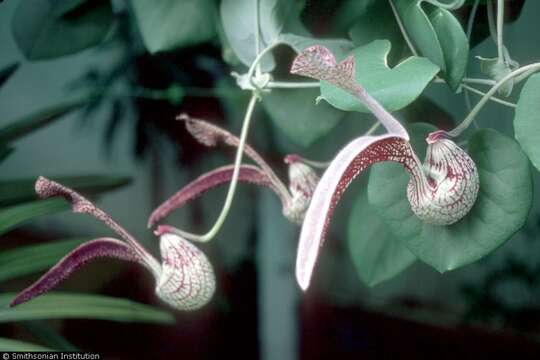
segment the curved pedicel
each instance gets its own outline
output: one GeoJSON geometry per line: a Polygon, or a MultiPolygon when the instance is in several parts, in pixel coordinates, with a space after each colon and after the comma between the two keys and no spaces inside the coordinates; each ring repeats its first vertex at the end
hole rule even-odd
{"type": "Polygon", "coordinates": [[[317,45],[306,49],[298,55],[291,68],[291,73],[307,76],[328,82],[349,92],[367,107],[388,131],[385,135],[360,137],[350,143],[338,153],[321,178],[315,190],[305,217],[300,236],[296,267],[296,277],[302,289],[308,288],[319,250],[324,241],[334,208],[351,181],[370,165],[378,162],[391,161],[401,163],[411,176],[407,189],[407,195],[413,212],[427,223],[438,225],[447,225],[457,222],[470,211],[477,197],[479,186],[478,172],[473,161],[466,152],[449,139],[444,130],[431,133],[426,140],[428,144],[425,162],[421,163],[411,147],[408,134],[403,126],[355,81],[354,58],[350,56],[338,65],[333,55],[328,49],[317,45]]]}
{"type": "Polygon", "coordinates": [[[35,186],[37,194],[43,198],[60,196],[71,202],[73,212],[86,213],[100,220],[126,241],[109,238],[101,238],[89,241],[79,246],[63,258],[52,268],[33,284],[18,294],[10,305],[15,306],[30,300],[52,289],[78,269],[91,261],[105,257],[115,258],[139,263],[149,269],[155,277],[157,296],[174,308],[180,310],[193,310],[201,307],[210,301],[215,290],[215,279],[213,269],[206,256],[194,245],[176,235],[167,233],[160,233],[162,265],[122,227],[115,222],[111,217],[88,200],[73,190],[43,177],[39,177],[35,186]]]}

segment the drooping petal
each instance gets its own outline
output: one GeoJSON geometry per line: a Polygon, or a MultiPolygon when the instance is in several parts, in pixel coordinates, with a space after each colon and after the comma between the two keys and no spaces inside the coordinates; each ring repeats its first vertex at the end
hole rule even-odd
{"type": "Polygon", "coordinates": [[[47,292],[69,277],[75,271],[86,264],[94,260],[102,258],[113,258],[135,262],[142,262],[141,258],[124,242],[111,238],[100,238],[92,240],[80,245],[63,258],[53,267],[33,284],[19,293],[10,304],[12,307],[28,301],[47,292]]]}
{"type": "Polygon", "coordinates": [[[385,161],[392,161],[400,163],[414,176],[418,176],[419,164],[406,138],[391,134],[387,135],[362,137],[354,140],[338,153],[321,178],[315,190],[305,217],[301,231],[296,264],[296,276],[300,286],[304,291],[308,288],[319,250],[325,239],[333,212],[340,198],[352,180],[373,163],[385,161]]]}
{"type": "Polygon", "coordinates": [[[178,310],[195,310],[207,304],[211,299],[215,291],[216,285],[215,277],[213,269],[205,254],[201,251],[193,244],[178,236],[170,233],[162,233],[160,239],[160,247],[162,258],[162,272],[156,287],[156,294],[164,301],[178,310]]]}
{"type": "MultiPolygon", "coordinates": [[[[240,140],[234,135],[228,131],[206,121],[189,117],[187,114],[181,114],[176,118],[185,122],[186,128],[195,139],[205,146],[212,147],[221,142],[232,147],[238,147],[240,140]]],[[[245,144],[243,152],[265,171],[273,172],[268,164],[264,160],[249,144],[245,144]]]]}
{"type": "MultiPolygon", "coordinates": [[[[208,190],[228,182],[231,180],[234,170],[234,165],[227,165],[211,171],[199,177],[184,187],[168,199],[155,209],[149,218],[148,223],[148,228],[167,216],[173,211],[181,207],[188,202],[198,197],[208,190]]],[[[287,200],[283,198],[281,193],[277,190],[273,183],[265,173],[258,167],[251,165],[241,165],[238,179],[240,181],[268,187],[274,191],[280,199],[284,205],[287,200]]]]}
{"type": "Polygon", "coordinates": [[[46,198],[61,196],[71,203],[73,212],[78,213],[86,213],[100,220],[124,239],[152,271],[158,267],[155,258],[140,245],[135,238],[130,235],[123,227],[118,224],[106,213],[97,207],[90,201],[75,191],[56,182],[40,176],[35,183],[35,190],[39,197],[46,198]]]}
{"type": "Polygon", "coordinates": [[[353,56],[348,57],[337,65],[334,55],[325,47],[318,45],[314,45],[303,50],[294,60],[290,71],[291,73],[305,76],[320,80],[326,81],[348,92],[354,96],[370,110],[390,133],[398,135],[408,140],[408,134],[404,127],[372,97],[366,91],[355,79],[355,61],[353,56]]]}

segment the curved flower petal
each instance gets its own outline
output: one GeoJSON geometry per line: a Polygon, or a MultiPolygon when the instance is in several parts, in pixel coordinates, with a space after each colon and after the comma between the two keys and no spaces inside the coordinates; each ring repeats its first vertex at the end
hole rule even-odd
{"type": "Polygon", "coordinates": [[[390,134],[385,135],[362,137],[354,140],[338,153],[321,178],[313,195],[302,226],[298,250],[296,266],[296,276],[299,284],[304,291],[308,288],[319,250],[325,239],[328,227],[334,210],[340,198],[352,180],[373,163],[385,161],[392,161],[400,163],[411,172],[418,170],[418,162],[406,138],[390,134]]]}
{"type": "Polygon", "coordinates": [[[40,198],[47,198],[61,196],[71,203],[73,212],[78,213],[86,213],[100,220],[125,240],[151,270],[155,273],[156,265],[156,261],[151,254],[146,251],[123,227],[118,224],[106,213],[102,210],[98,208],[90,201],[75,191],[56,182],[40,176],[35,183],[35,191],[40,198]]]}
{"type": "Polygon", "coordinates": [[[11,301],[10,306],[12,307],[28,301],[47,292],[69,277],[74,272],[81,267],[90,262],[97,259],[106,257],[142,263],[140,257],[124,242],[111,238],[98,238],[80,245],[63,258],[53,267],[33,284],[22,291],[11,301]]]}
{"type": "MultiPolygon", "coordinates": [[[[198,197],[207,191],[217,186],[221,185],[230,181],[234,171],[234,165],[227,165],[211,171],[199,177],[184,187],[179,191],[168,199],[155,209],[149,218],[148,223],[148,228],[167,216],[173,211],[181,207],[188,202],[198,197]]],[[[281,193],[277,189],[267,175],[258,167],[251,165],[241,165],[238,179],[241,181],[254,184],[268,187],[274,191],[280,199],[284,206],[287,200],[283,198],[281,193]]]]}

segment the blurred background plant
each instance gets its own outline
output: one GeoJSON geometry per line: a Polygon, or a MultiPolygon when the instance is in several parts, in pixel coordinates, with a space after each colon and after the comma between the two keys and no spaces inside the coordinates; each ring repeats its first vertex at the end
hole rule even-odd
{"type": "MultiPolygon", "coordinates": [[[[339,209],[311,292],[300,295],[292,273],[298,230],[282,218],[278,202],[271,194],[241,185],[226,224],[214,241],[202,246],[217,270],[218,288],[214,301],[201,311],[186,314],[157,309],[150,279],[136,268],[108,261],[77,275],[57,292],[11,310],[4,307],[13,295],[79,243],[103,230],[99,224],[69,214],[63,200],[36,201],[32,186],[37,175],[46,175],[97,199],[99,203],[157,253],[157,241],[145,227],[146,218],[157,204],[196,176],[232,158],[230,150],[213,152],[197,144],[174,117],[182,112],[209,120],[238,133],[250,93],[239,89],[230,71],[245,72],[249,55],[232,35],[252,23],[251,0],[120,1],[96,0],[8,0],[0,4],[0,154],[2,174],[0,185],[0,257],[1,349],[78,349],[101,352],[118,358],[153,357],[211,358],[231,354],[270,359],[314,358],[430,354],[444,346],[450,357],[479,354],[531,354],[538,351],[540,293],[538,289],[538,206],[536,200],[525,227],[495,253],[472,265],[441,275],[411,257],[392,258],[391,234],[381,233],[379,219],[366,212],[367,175],[356,181],[339,209]],[[404,272],[396,277],[396,262],[404,272]]],[[[373,118],[365,113],[340,111],[324,103],[313,104],[319,89],[275,89],[263,95],[262,106],[256,110],[249,140],[285,179],[284,155],[295,152],[317,160],[329,160],[348,141],[367,131],[373,118]]],[[[284,28],[307,37],[350,39],[355,47],[365,46],[377,39],[391,40],[388,62],[392,67],[411,54],[388,1],[360,0],[291,2],[300,24],[292,20],[284,28]]],[[[457,83],[448,87],[430,78],[421,86],[406,88],[411,100],[397,112],[406,123],[422,121],[447,129],[464,117],[486,84],[466,84],[456,93],[457,83]]],[[[505,44],[514,58],[525,64],[539,58],[537,23],[540,5],[535,1],[505,0],[505,44]]],[[[465,68],[468,77],[484,77],[473,56],[497,52],[492,40],[494,1],[468,1],[452,13],[470,39],[465,68]]],[[[209,228],[219,212],[226,190],[217,188],[174,215],[171,224],[200,232],[209,228]]],[[[287,72],[296,48],[306,43],[291,41],[274,49],[273,60],[261,64],[279,80],[292,81],[287,72]]],[[[512,109],[492,103],[477,118],[477,124],[512,134],[512,109]]],[[[518,84],[505,101],[515,104],[522,84],[518,84]]],[[[394,81],[408,81],[407,75],[394,81]]],[[[395,3],[421,3],[410,0],[395,3]]]]}

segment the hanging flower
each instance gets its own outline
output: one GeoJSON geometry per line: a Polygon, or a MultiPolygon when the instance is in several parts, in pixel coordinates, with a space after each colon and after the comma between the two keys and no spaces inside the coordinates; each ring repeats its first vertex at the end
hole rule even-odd
{"type": "Polygon", "coordinates": [[[318,183],[303,221],[298,250],[296,268],[296,277],[302,289],[308,288],[319,250],[324,241],[333,212],[342,195],[352,180],[368,167],[377,162],[391,161],[399,163],[410,173],[410,179],[407,188],[407,196],[413,211],[419,218],[428,223],[438,225],[447,225],[457,222],[467,214],[474,204],[479,190],[479,179],[476,165],[466,152],[453,142],[445,131],[437,131],[430,134],[426,140],[428,144],[425,162],[422,164],[409,143],[409,135],[403,126],[372,97],[366,91],[355,79],[355,62],[352,55],[338,64],[332,53],[324,47],[316,45],[306,49],[296,57],[290,72],[328,82],[349,92],[365,105],[376,117],[386,129],[388,133],[377,136],[364,136],[354,140],[342,149],[332,161],[318,183]]]}
{"type": "MultiPolygon", "coordinates": [[[[300,161],[298,156],[290,155],[285,158],[285,163],[289,164],[289,176],[290,184],[288,189],[264,159],[250,146],[246,144],[244,152],[256,165],[240,165],[238,181],[245,182],[267,187],[274,191],[282,203],[283,215],[293,223],[301,224],[309,203],[312,194],[318,181],[318,177],[314,170],[300,161]]],[[[225,165],[202,175],[184,187],[155,209],[149,218],[148,225],[150,227],[156,224],[172,212],[211,189],[217,186],[227,183],[231,180],[234,170],[234,165],[225,165]]],[[[178,118],[186,123],[186,128],[196,140],[205,145],[211,147],[215,146],[220,142],[230,146],[237,147],[239,143],[239,139],[229,132],[217,126],[202,120],[191,118],[184,114],[178,118]]],[[[159,225],[158,232],[166,231],[172,233],[179,232],[173,226],[159,225]]]]}
{"type": "Polygon", "coordinates": [[[100,220],[124,240],[105,237],[96,239],[83,243],[63,258],[45,274],[33,284],[18,294],[10,305],[15,306],[30,300],[49,291],[71,275],[75,271],[93,260],[105,257],[114,258],[139,263],[150,271],[155,278],[156,284],[155,292],[159,298],[174,308],[180,310],[192,310],[200,308],[210,301],[215,291],[215,278],[213,269],[206,256],[194,245],[174,234],[168,233],[160,233],[160,249],[162,260],[161,264],[131,235],[105,212],[98,208],[91,202],[73,190],[43,177],[39,177],[36,182],[35,189],[39,197],[44,198],[61,196],[71,203],[74,213],[86,213],[100,220]]]}

